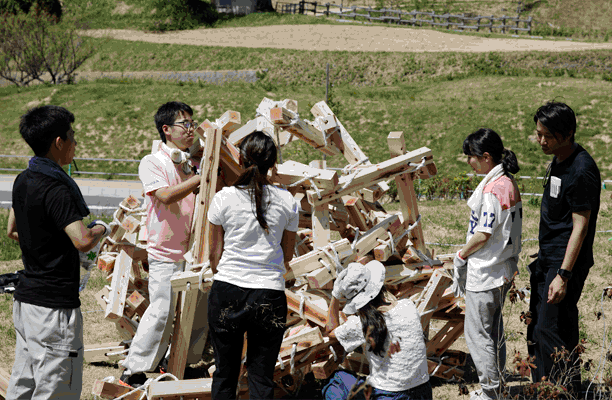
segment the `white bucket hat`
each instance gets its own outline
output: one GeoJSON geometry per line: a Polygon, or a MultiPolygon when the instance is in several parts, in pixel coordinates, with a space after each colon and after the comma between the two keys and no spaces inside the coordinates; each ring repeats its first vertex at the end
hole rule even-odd
{"type": "Polygon", "coordinates": [[[343,309],[344,314],[353,314],[377,296],[383,286],[385,278],[385,266],[380,262],[375,260],[369,262],[365,265],[358,263],[350,263],[338,276],[334,284],[334,288],[333,293],[335,297],[342,295],[347,301],[343,309]]]}

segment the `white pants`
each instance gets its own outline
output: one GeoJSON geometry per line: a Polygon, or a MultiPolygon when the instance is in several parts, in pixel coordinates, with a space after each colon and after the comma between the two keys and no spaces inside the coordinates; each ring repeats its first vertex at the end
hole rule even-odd
{"type": "MultiPolygon", "coordinates": [[[[149,257],[149,278],[148,287],[150,304],[141,319],[136,334],[131,343],[128,355],[122,364],[133,373],[154,371],[167,351],[176,307],[176,295],[172,292],[171,278],[174,273],[184,270],[185,261],[171,263],[155,260],[149,257]]],[[[206,294],[199,292],[198,301],[191,337],[187,363],[196,363],[201,360],[205,344],[206,332],[208,327],[206,319],[206,311],[207,303],[206,294]]]]}
{"type": "Polygon", "coordinates": [[[466,305],[464,332],[468,348],[474,362],[482,389],[485,398],[495,399],[499,398],[500,384],[500,374],[505,370],[506,354],[506,345],[504,337],[502,310],[506,294],[509,288],[507,284],[497,288],[480,292],[466,291],[465,301],[466,305]]]}
{"type": "Polygon", "coordinates": [[[69,399],[78,400],[81,394],[82,386],[83,362],[83,321],[80,308],[72,309],[52,309],[15,301],[13,305],[13,317],[16,334],[15,360],[6,396],[6,400],[23,399],[69,399]]]}

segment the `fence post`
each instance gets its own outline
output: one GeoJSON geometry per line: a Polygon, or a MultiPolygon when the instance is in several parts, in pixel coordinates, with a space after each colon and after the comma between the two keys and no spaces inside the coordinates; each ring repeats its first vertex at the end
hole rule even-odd
{"type": "Polygon", "coordinates": [[[527,26],[529,35],[531,35],[532,31],[532,16],[529,16],[527,23],[527,26]]]}
{"type": "Polygon", "coordinates": [[[502,18],[502,31],[501,33],[505,34],[506,32],[506,16],[504,15],[500,18],[502,18]]]}
{"type": "Polygon", "coordinates": [[[489,19],[489,32],[492,33],[493,29],[493,20],[494,16],[491,16],[489,19]]]}
{"type": "Polygon", "coordinates": [[[479,14],[477,21],[477,30],[475,31],[479,32],[480,29],[481,17],[479,14]]]}
{"type": "MultiPolygon", "coordinates": [[[[517,15],[516,24],[516,28],[519,28],[520,19],[520,15],[517,15]]],[[[520,31],[518,29],[514,32],[518,35],[520,31]]]]}
{"type": "Polygon", "coordinates": [[[445,14],[446,18],[446,22],[447,24],[446,26],[447,30],[450,30],[450,14],[448,13],[445,14]]]}
{"type": "Polygon", "coordinates": [[[299,4],[299,13],[303,15],[304,13],[305,4],[305,0],[301,0],[299,4]]]}
{"type": "Polygon", "coordinates": [[[317,3],[315,0],[314,5],[314,14],[316,17],[317,13],[317,3]]]}

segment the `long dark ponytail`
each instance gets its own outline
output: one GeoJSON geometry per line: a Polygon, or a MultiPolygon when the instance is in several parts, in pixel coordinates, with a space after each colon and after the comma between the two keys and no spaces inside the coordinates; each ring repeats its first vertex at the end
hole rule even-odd
{"type": "Polygon", "coordinates": [[[379,357],[385,357],[385,350],[384,346],[388,333],[387,325],[386,324],[383,313],[378,310],[378,307],[391,304],[387,299],[388,290],[383,286],[377,296],[357,311],[361,321],[363,334],[366,339],[366,343],[368,343],[372,352],[379,357]]]}
{"type": "Polygon", "coordinates": [[[520,169],[516,156],[514,152],[504,147],[501,137],[496,132],[491,129],[485,128],[481,128],[468,136],[463,143],[463,152],[465,155],[482,157],[486,151],[490,154],[495,164],[502,164],[505,175],[509,176],[509,173],[516,174],[520,169]]]}
{"type": "Polygon", "coordinates": [[[251,197],[251,204],[256,206],[254,212],[259,223],[262,228],[268,235],[269,227],[264,216],[265,209],[268,207],[263,204],[264,185],[271,184],[267,176],[268,170],[274,166],[277,160],[277,150],[274,141],[267,135],[260,131],[255,131],[243,139],[240,145],[240,149],[242,160],[245,170],[238,178],[233,186],[246,187],[251,197]]]}

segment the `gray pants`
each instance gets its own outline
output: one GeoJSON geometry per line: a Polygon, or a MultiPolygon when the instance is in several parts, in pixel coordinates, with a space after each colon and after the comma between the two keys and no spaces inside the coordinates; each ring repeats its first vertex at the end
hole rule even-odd
{"type": "Polygon", "coordinates": [[[72,309],[52,309],[15,301],[13,307],[13,318],[16,334],[15,360],[6,396],[6,400],[23,399],[79,399],[82,388],[83,362],[83,321],[80,308],[72,309]]]}
{"type": "MultiPolygon", "coordinates": [[[[167,351],[176,307],[176,296],[173,292],[170,279],[174,273],[184,270],[185,261],[171,263],[155,260],[149,257],[149,278],[148,287],[150,304],[142,317],[135,336],[132,341],[128,355],[122,364],[133,373],[154,371],[167,351]]],[[[206,318],[207,302],[206,294],[199,292],[196,314],[192,331],[187,363],[198,363],[201,359],[206,337],[206,332],[208,327],[206,318]]]]}
{"type": "Polygon", "coordinates": [[[466,304],[464,332],[468,348],[476,367],[483,394],[487,397],[493,399],[499,398],[500,380],[500,374],[505,370],[506,354],[506,345],[504,337],[502,310],[506,294],[509,288],[509,283],[500,287],[486,291],[478,292],[466,291],[466,304]]]}

